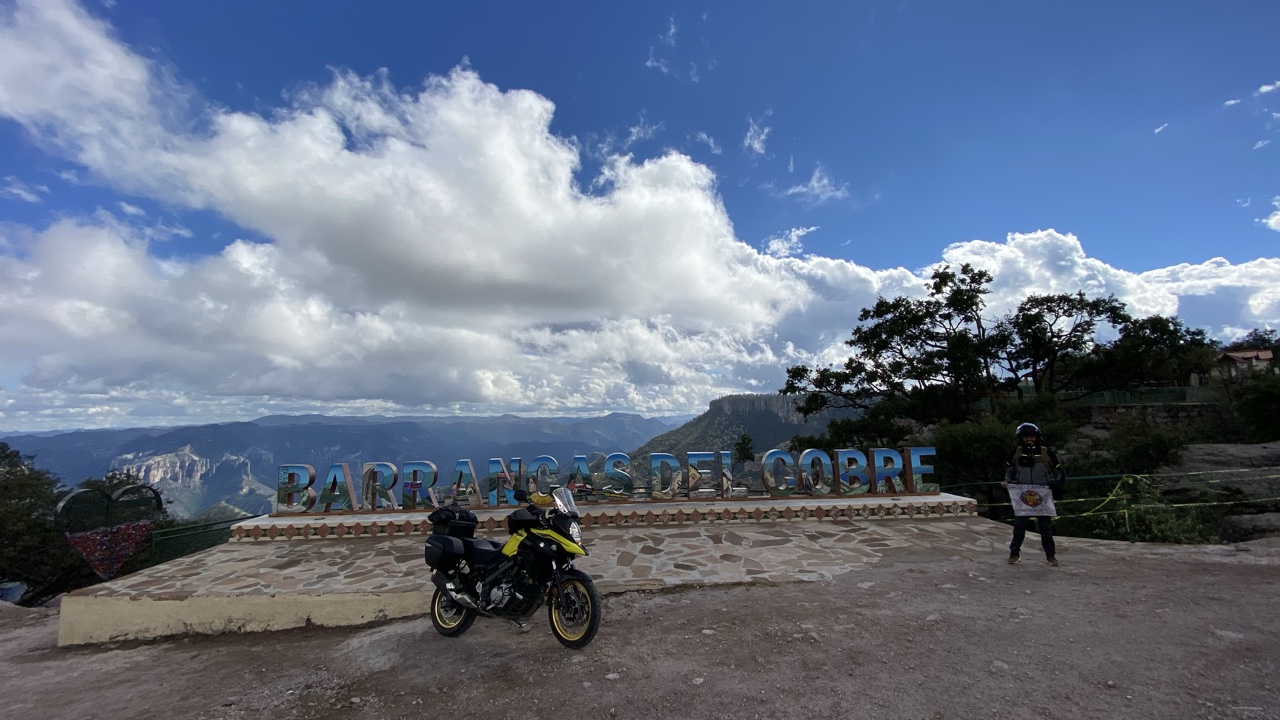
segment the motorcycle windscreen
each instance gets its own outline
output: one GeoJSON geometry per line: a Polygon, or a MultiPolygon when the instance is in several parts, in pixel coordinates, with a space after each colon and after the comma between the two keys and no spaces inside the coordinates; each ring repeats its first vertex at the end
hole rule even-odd
{"type": "Polygon", "coordinates": [[[557,509],[562,513],[569,514],[579,515],[579,512],[571,492],[566,488],[561,487],[553,490],[552,495],[553,501],[557,509]]]}

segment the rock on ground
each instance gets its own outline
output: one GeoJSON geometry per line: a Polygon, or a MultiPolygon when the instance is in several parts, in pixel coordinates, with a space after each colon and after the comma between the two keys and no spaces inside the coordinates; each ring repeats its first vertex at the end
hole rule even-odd
{"type": "Polygon", "coordinates": [[[1225,516],[1219,524],[1219,536],[1223,541],[1233,543],[1275,537],[1280,537],[1280,513],[1273,512],[1248,515],[1225,516]]]}

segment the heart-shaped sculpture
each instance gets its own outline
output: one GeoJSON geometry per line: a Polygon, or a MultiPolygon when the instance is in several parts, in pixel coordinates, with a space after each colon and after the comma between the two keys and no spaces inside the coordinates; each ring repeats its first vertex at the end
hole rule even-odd
{"type": "Polygon", "coordinates": [[[155,520],[162,512],[163,504],[159,494],[154,488],[142,485],[128,485],[110,493],[94,488],[81,489],[70,494],[59,503],[57,512],[71,547],[87,561],[94,572],[104,579],[109,579],[147,542],[155,520]]]}

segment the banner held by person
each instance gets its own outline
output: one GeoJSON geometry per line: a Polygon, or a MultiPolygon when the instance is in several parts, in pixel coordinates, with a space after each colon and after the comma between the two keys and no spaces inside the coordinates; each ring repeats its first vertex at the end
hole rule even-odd
{"type": "Polygon", "coordinates": [[[1007,487],[1015,516],[1020,517],[1056,517],[1056,510],[1050,488],[1046,485],[1009,484],[1007,487]]]}

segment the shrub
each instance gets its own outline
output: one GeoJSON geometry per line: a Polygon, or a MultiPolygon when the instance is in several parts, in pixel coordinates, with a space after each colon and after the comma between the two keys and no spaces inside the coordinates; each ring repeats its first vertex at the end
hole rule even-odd
{"type": "Polygon", "coordinates": [[[1280,439],[1280,414],[1275,411],[1280,402],[1280,376],[1270,375],[1263,375],[1252,379],[1239,387],[1234,393],[1234,404],[1239,415],[1244,424],[1249,439],[1253,442],[1268,442],[1280,439]]]}
{"type": "Polygon", "coordinates": [[[997,482],[1003,478],[1003,473],[1015,443],[1011,428],[996,418],[985,417],[976,422],[953,424],[943,422],[933,430],[933,444],[937,453],[935,467],[939,480],[944,487],[964,483],[997,482]]]}
{"type": "Polygon", "coordinates": [[[1118,423],[1104,443],[1103,448],[1113,458],[1115,473],[1148,474],[1155,472],[1160,466],[1176,464],[1181,460],[1180,452],[1186,445],[1186,438],[1180,430],[1150,422],[1145,414],[1118,423]]]}

